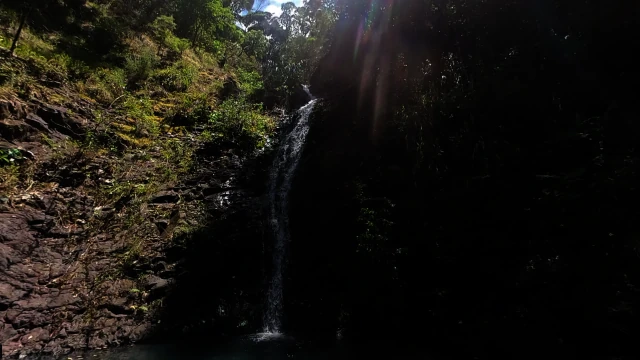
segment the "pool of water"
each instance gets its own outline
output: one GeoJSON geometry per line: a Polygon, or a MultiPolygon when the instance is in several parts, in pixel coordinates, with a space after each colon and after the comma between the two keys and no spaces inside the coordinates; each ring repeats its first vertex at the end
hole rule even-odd
{"type": "MultiPolygon", "coordinates": [[[[87,360],[176,360],[180,359],[197,360],[239,360],[252,359],[271,360],[310,359],[314,360],[327,359],[354,359],[377,358],[386,353],[385,358],[402,359],[414,359],[418,355],[414,351],[409,355],[405,349],[388,350],[374,349],[370,347],[360,347],[348,346],[338,343],[321,345],[316,343],[298,341],[288,336],[268,334],[257,334],[236,339],[224,345],[199,346],[197,347],[185,345],[138,345],[100,351],[66,355],[60,359],[87,360]]],[[[419,355],[421,359],[426,358],[423,353],[419,355]]]]}

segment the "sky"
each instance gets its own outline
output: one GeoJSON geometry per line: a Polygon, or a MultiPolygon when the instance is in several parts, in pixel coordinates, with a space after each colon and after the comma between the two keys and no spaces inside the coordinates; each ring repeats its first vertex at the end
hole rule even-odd
{"type": "MultiPolygon", "coordinates": [[[[298,6],[302,5],[302,0],[268,0],[268,4],[264,9],[264,11],[270,12],[274,14],[274,16],[279,16],[281,13],[281,6],[282,4],[290,1],[295,3],[297,7],[298,6]]],[[[258,1],[255,2],[258,3],[258,1]]]]}

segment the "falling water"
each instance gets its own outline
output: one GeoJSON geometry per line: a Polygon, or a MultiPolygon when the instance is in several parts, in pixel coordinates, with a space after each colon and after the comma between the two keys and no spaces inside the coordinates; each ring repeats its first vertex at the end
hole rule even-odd
{"type": "Polygon", "coordinates": [[[316,102],[306,86],[305,90],[312,100],[296,112],[292,119],[299,119],[294,127],[282,142],[272,167],[270,181],[270,221],[275,241],[273,252],[273,261],[272,278],[267,297],[267,308],[264,318],[264,334],[266,338],[280,335],[283,304],[283,276],[287,243],[290,237],[288,209],[288,202],[293,176],[299,162],[309,129],[308,120],[316,102]]]}

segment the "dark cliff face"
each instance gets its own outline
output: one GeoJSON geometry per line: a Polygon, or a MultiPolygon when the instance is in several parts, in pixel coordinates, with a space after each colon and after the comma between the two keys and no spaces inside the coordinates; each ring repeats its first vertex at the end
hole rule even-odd
{"type": "MultiPolygon", "coordinates": [[[[633,143],[638,141],[638,125],[630,119],[637,111],[622,78],[638,76],[626,59],[612,65],[609,56],[612,44],[573,14],[550,11],[547,3],[512,2],[503,7],[459,5],[456,12],[421,8],[420,2],[395,2],[389,28],[381,17],[366,37],[359,33],[363,18],[345,16],[337,26],[333,46],[312,78],[311,91],[323,99],[312,119],[309,137],[292,192],[292,243],[289,294],[289,327],[304,331],[340,332],[354,340],[374,339],[378,330],[408,339],[430,339],[436,348],[451,346],[464,355],[522,357],[519,349],[535,347],[537,351],[569,354],[593,351],[613,357],[626,355],[632,348],[638,302],[635,290],[621,290],[627,284],[640,284],[640,268],[630,259],[635,256],[638,212],[632,209],[639,196],[634,185],[639,173],[633,143]]],[[[614,42],[628,55],[639,43],[621,27],[614,42]]],[[[590,14],[592,23],[608,24],[616,9],[608,9],[604,14],[590,14]]]]}

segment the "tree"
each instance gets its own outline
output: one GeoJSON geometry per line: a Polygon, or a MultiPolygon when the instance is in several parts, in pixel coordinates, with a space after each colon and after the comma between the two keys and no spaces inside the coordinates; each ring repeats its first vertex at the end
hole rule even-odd
{"type": "Polygon", "coordinates": [[[257,30],[249,30],[245,35],[243,43],[243,49],[246,54],[260,60],[263,59],[267,52],[267,48],[269,44],[267,39],[261,31],[257,30]]]}
{"type": "Polygon", "coordinates": [[[224,0],[223,3],[224,6],[230,8],[234,14],[239,15],[241,11],[245,10],[249,11],[250,10],[254,7],[254,0],[224,0]]]}
{"type": "Polygon", "coordinates": [[[179,0],[177,6],[176,19],[179,35],[191,40],[192,46],[197,47],[197,46],[212,47],[214,40],[224,38],[230,39],[237,38],[238,30],[234,23],[235,19],[234,15],[231,9],[224,6],[222,0],[197,0],[193,1],[185,0],[179,0]]]}
{"type": "Polygon", "coordinates": [[[272,14],[268,12],[260,11],[252,11],[243,16],[240,17],[239,21],[245,26],[247,31],[254,29],[262,31],[263,33],[267,33],[271,25],[270,22],[272,18],[272,14]]]}
{"type": "Polygon", "coordinates": [[[15,50],[23,28],[27,20],[28,16],[31,11],[31,6],[28,7],[28,8],[24,10],[20,20],[19,25],[17,29],[14,37],[12,43],[9,53],[12,57],[13,55],[15,50]]]}
{"type": "Polygon", "coordinates": [[[281,5],[282,12],[279,17],[279,21],[284,30],[289,34],[293,31],[294,20],[294,16],[297,8],[293,2],[288,2],[281,5]]]}

